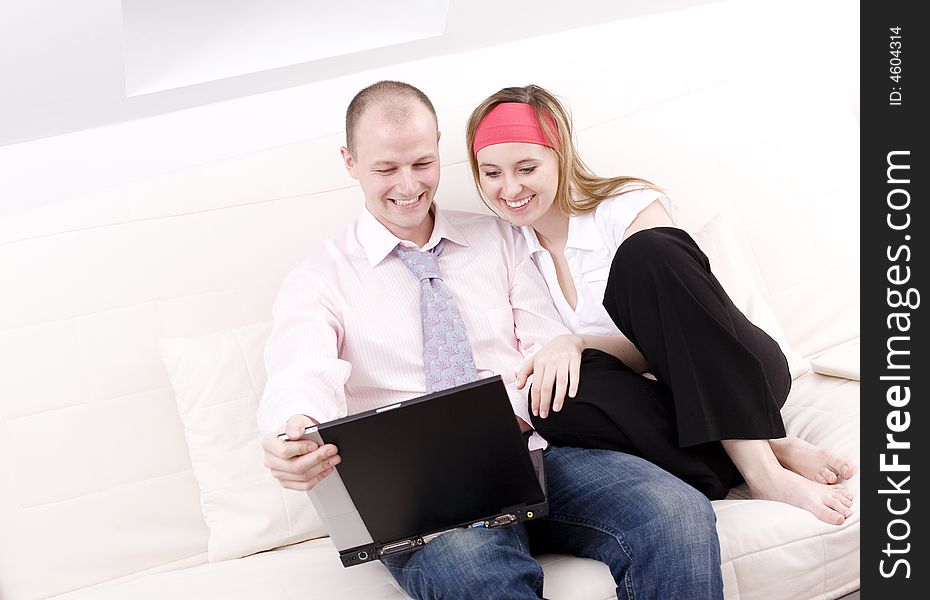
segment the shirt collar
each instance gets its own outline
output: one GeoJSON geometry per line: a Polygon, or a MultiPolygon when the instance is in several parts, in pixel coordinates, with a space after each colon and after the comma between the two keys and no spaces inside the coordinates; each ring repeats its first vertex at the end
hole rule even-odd
{"type": "Polygon", "coordinates": [[[530,253],[533,254],[544,250],[544,249],[538,240],[535,230],[531,227],[527,226],[520,226],[519,230],[522,234],[525,240],[530,253]]]}
{"type": "MultiPolygon", "coordinates": [[[[594,211],[569,217],[568,234],[566,244],[566,248],[570,247],[575,249],[596,251],[604,248],[595,220],[594,211]]],[[[539,241],[534,228],[527,226],[520,226],[520,230],[524,237],[531,254],[546,250],[539,241]]]]}
{"type": "Polygon", "coordinates": [[[590,250],[594,251],[603,249],[604,245],[600,236],[595,219],[595,211],[591,211],[586,213],[572,216],[569,220],[569,228],[566,247],[571,247],[583,250],[590,250]]]}
{"type": "MultiPolygon", "coordinates": [[[[371,267],[377,266],[388,256],[399,243],[416,249],[416,244],[398,238],[387,229],[365,206],[358,220],[357,231],[358,240],[364,251],[371,267]]],[[[438,244],[440,240],[445,239],[461,246],[469,246],[465,236],[447,217],[434,200],[430,209],[434,218],[434,226],[429,241],[419,250],[428,251],[438,244]]]]}

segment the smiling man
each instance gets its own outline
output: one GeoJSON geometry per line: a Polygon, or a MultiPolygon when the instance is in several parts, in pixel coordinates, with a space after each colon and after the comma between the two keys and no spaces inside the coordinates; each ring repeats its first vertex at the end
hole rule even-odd
{"type": "Polygon", "coordinates": [[[365,204],[368,211],[397,237],[422,247],[430,237],[434,222],[430,208],[440,180],[440,164],[438,152],[439,132],[435,114],[426,96],[419,97],[416,92],[409,92],[415,100],[401,96],[393,97],[385,90],[380,93],[373,91],[358,94],[347,111],[346,126],[347,145],[341,151],[347,169],[351,176],[359,181],[365,196],[365,204]],[[365,132],[357,136],[356,131],[365,132]]]}
{"type": "MultiPolygon", "coordinates": [[[[305,426],[380,407],[474,379],[500,374],[507,388],[516,418],[525,432],[531,432],[526,394],[515,387],[515,373],[521,362],[552,337],[566,332],[521,236],[505,222],[489,216],[440,210],[434,201],[440,178],[437,117],[425,94],[406,83],[383,81],[363,89],[347,110],[347,146],[341,149],[347,170],[361,184],[366,206],[358,220],[327,242],[286,277],[274,307],[274,327],[266,348],[267,384],[259,409],[266,465],[285,488],[309,491],[341,461],[337,447],[299,440],[305,426]],[[411,263],[429,263],[451,330],[442,335],[456,343],[455,359],[435,361],[450,367],[438,372],[424,356],[443,352],[430,346],[420,304],[421,284],[411,263]],[[277,438],[286,431],[288,442],[277,438]]],[[[528,523],[493,529],[462,529],[444,534],[415,552],[387,557],[382,561],[408,594],[416,598],[524,599],[542,597],[543,572],[531,553],[563,553],[593,558],[607,564],[616,582],[618,598],[722,599],[720,560],[713,510],[705,497],[687,484],[642,459],[614,451],[551,447],[536,433],[527,436],[530,449],[546,448],[544,455],[550,516],[528,523]]]]}

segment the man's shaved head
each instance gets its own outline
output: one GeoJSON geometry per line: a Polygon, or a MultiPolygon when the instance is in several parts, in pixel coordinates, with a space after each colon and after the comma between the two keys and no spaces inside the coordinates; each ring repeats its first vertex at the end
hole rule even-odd
{"type": "Polygon", "coordinates": [[[417,88],[407,83],[385,80],[373,84],[361,90],[349,104],[346,114],[346,146],[350,153],[354,153],[356,128],[363,114],[370,108],[377,108],[386,118],[396,123],[404,123],[412,113],[414,102],[418,102],[427,107],[435,121],[436,112],[429,98],[417,88]]]}

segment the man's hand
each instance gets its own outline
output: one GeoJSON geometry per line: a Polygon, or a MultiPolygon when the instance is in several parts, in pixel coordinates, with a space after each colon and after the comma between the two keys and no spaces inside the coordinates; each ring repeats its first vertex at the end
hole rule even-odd
{"type": "Polygon", "coordinates": [[[576,334],[567,334],[558,336],[550,341],[522,366],[516,375],[518,389],[525,387],[528,378],[532,373],[533,379],[530,395],[532,415],[544,418],[548,417],[550,406],[554,412],[560,411],[564,403],[566,391],[569,397],[574,397],[577,392],[580,373],[581,358],[584,347],[583,338],[576,334]]]}
{"type": "Polygon", "coordinates": [[[329,444],[321,446],[310,440],[299,440],[306,428],[315,424],[312,419],[304,415],[295,415],[290,418],[284,427],[265,436],[262,442],[264,453],[264,464],[284,488],[304,491],[308,491],[333,471],[333,468],[342,460],[335,445],[329,444]],[[279,439],[278,435],[287,432],[287,440],[279,439]]]}

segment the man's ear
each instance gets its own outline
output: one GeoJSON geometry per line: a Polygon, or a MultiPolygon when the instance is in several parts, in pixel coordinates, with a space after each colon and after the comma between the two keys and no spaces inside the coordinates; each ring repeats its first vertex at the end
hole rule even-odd
{"type": "Polygon", "coordinates": [[[357,165],[356,161],[347,147],[343,146],[340,150],[345,166],[350,176],[355,179],[358,179],[357,172],[356,174],[357,165]]]}
{"type": "Polygon", "coordinates": [[[441,137],[441,130],[440,132],[437,128],[437,143],[438,143],[441,137]]]}

